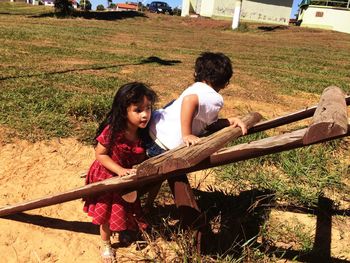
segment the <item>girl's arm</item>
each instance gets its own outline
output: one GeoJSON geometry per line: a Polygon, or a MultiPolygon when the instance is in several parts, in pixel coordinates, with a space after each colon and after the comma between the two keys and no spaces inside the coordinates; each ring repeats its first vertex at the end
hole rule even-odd
{"type": "Polygon", "coordinates": [[[192,122],[196,113],[197,113],[199,101],[198,100],[198,96],[194,94],[192,94],[184,97],[182,102],[181,109],[181,128],[182,136],[183,140],[186,145],[187,146],[192,145],[198,142],[199,138],[196,136],[192,134],[192,122]]]}
{"type": "Polygon", "coordinates": [[[128,169],[124,168],[116,163],[112,159],[107,153],[107,148],[102,145],[103,144],[98,143],[95,149],[95,153],[96,159],[97,160],[107,169],[116,174],[120,176],[130,175],[136,173],[136,169],[128,169]]]}

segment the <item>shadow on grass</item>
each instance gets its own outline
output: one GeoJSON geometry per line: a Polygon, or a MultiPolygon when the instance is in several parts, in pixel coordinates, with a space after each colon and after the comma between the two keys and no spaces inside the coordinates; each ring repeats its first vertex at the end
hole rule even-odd
{"type": "MultiPolygon", "coordinates": [[[[274,202],[274,196],[271,192],[254,190],[243,192],[236,196],[231,195],[218,191],[212,191],[210,188],[208,192],[204,191],[194,190],[199,206],[202,210],[207,223],[202,229],[201,244],[201,253],[208,255],[218,255],[227,254],[240,256],[242,246],[248,239],[256,240],[260,232],[260,228],[268,218],[271,209],[265,209],[274,202]]],[[[180,217],[175,205],[169,205],[155,207],[149,217],[152,227],[166,240],[171,240],[171,236],[179,230],[180,226],[180,217]],[[164,225],[163,218],[170,218],[177,223],[170,225],[164,225]]]]}
{"type": "Polygon", "coordinates": [[[337,210],[333,209],[333,205],[334,205],[332,200],[322,196],[321,195],[318,199],[317,207],[311,208],[300,208],[289,206],[280,206],[275,208],[285,211],[290,211],[299,213],[312,214],[317,216],[316,224],[316,228],[315,237],[313,248],[311,252],[307,253],[290,249],[282,249],[277,247],[271,246],[265,246],[265,253],[269,254],[273,254],[278,257],[285,259],[292,260],[297,259],[304,262],[313,262],[317,263],[322,262],[336,262],[349,263],[350,261],[343,259],[335,258],[331,256],[331,248],[332,226],[332,216],[337,215],[350,216],[349,210],[337,210]]]}
{"type": "MultiPolygon", "coordinates": [[[[275,203],[275,195],[269,190],[262,191],[254,189],[249,191],[242,192],[237,196],[232,195],[219,191],[209,189],[209,191],[195,191],[199,206],[205,215],[207,225],[202,230],[201,242],[202,254],[214,257],[218,255],[228,255],[239,259],[247,248],[256,249],[267,256],[288,260],[299,260],[305,262],[340,262],[349,263],[350,261],[333,257],[331,255],[332,215],[338,215],[349,216],[349,210],[337,210],[333,209],[333,201],[320,195],[317,207],[308,207],[282,206],[275,203]],[[316,215],[317,219],[315,237],[313,248],[310,252],[281,248],[257,239],[261,234],[261,229],[269,217],[272,208],[279,210],[316,215]]],[[[162,219],[168,217],[177,220],[179,219],[178,211],[173,204],[172,206],[158,207],[153,211],[151,220],[152,224],[165,240],[171,240],[171,235],[179,230],[179,224],[177,223],[171,226],[164,226],[162,219]]]]}
{"type": "Polygon", "coordinates": [[[269,32],[270,31],[284,30],[288,29],[288,26],[285,26],[280,25],[276,26],[259,26],[258,29],[260,30],[269,32]]]}
{"type": "Polygon", "coordinates": [[[143,17],[147,18],[147,16],[143,13],[135,11],[106,11],[102,12],[94,11],[74,11],[72,14],[68,15],[69,16],[60,13],[56,13],[52,12],[48,13],[44,13],[37,15],[32,16],[30,17],[37,18],[53,17],[60,18],[81,18],[86,19],[107,20],[118,20],[132,18],[139,17],[143,17]]]}
{"type": "Polygon", "coordinates": [[[164,66],[172,66],[179,63],[183,63],[179,60],[170,60],[162,59],[158,57],[154,56],[150,56],[150,57],[140,60],[140,62],[133,63],[117,64],[108,65],[102,66],[91,66],[82,68],[68,69],[49,72],[38,73],[34,74],[27,74],[15,76],[10,76],[0,77],[0,81],[4,80],[22,78],[36,77],[41,76],[43,77],[51,75],[60,74],[83,71],[92,70],[101,70],[119,67],[122,67],[135,65],[152,64],[152,63],[164,66]]]}
{"type": "Polygon", "coordinates": [[[206,214],[207,222],[210,222],[210,230],[208,226],[204,236],[203,245],[205,254],[216,255],[229,254],[233,256],[237,256],[241,255],[245,246],[250,246],[255,244],[260,233],[260,229],[268,218],[270,213],[268,206],[275,203],[274,194],[268,190],[265,191],[253,190],[241,192],[238,196],[231,195],[220,191],[213,191],[207,192],[197,191],[199,205],[206,214]]]}

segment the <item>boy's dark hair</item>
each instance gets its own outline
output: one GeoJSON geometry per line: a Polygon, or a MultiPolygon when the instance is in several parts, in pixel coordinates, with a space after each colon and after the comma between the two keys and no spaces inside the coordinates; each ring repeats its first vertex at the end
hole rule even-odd
{"type": "Polygon", "coordinates": [[[233,72],[231,61],[227,56],[222,53],[203,52],[196,60],[195,65],[195,71],[194,76],[196,82],[206,82],[214,88],[222,87],[227,84],[232,76],[233,72]]]}
{"type": "Polygon", "coordinates": [[[146,85],[142,83],[138,82],[132,82],[124,85],[120,87],[115,96],[112,105],[111,109],[104,120],[99,126],[96,132],[95,141],[97,144],[96,138],[101,134],[105,127],[109,125],[109,144],[107,147],[108,153],[110,154],[115,141],[116,133],[123,131],[127,128],[127,108],[132,104],[142,103],[145,96],[151,102],[153,106],[157,98],[156,93],[146,85]]]}

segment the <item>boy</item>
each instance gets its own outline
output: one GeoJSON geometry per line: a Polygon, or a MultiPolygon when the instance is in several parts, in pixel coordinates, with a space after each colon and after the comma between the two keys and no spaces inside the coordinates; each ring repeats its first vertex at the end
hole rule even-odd
{"type": "MultiPolygon", "coordinates": [[[[149,157],[152,157],[174,148],[184,143],[188,146],[196,144],[201,139],[198,137],[209,131],[215,131],[227,126],[240,127],[243,135],[247,133],[247,126],[238,118],[217,119],[219,112],[223,106],[223,98],[218,92],[223,89],[228,85],[233,73],[231,62],[227,56],[221,53],[204,52],[196,59],[194,72],[195,83],[182,92],[179,98],[174,101],[163,109],[159,109],[153,113],[149,128],[149,132],[152,142],[146,146],[146,152],[149,157]]],[[[148,199],[145,205],[146,210],[150,209],[161,185],[157,185],[149,192],[148,199]]]]}
{"type": "MultiPolygon", "coordinates": [[[[233,73],[231,62],[229,58],[221,53],[204,52],[196,59],[194,76],[195,82],[182,93],[178,99],[163,109],[155,111],[151,120],[149,132],[156,145],[164,151],[175,148],[184,142],[188,146],[195,144],[199,141],[199,137],[209,131],[214,131],[229,125],[241,127],[243,135],[247,133],[246,125],[238,118],[217,119],[219,112],[223,106],[223,97],[218,93],[228,85],[233,73]]],[[[151,156],[158,155],[150,153],[151,156]]]]}

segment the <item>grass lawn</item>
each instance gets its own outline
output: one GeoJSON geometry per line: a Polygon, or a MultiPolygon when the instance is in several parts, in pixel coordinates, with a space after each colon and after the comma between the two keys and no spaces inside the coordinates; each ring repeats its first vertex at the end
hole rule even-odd
{"type": "MultiPolygon", "coordinates": [[[[232,31],[230,21],[147,14],[132,17],[126,16],[103,16],[95,13],[95,20],[82,17],[55,18],[51,8],[14,3],[0,3],[0,126],[8,136],[8,143],[14,137],[34,142],[59,137],[74,137],[87,144],[91,143],[97,125],[109,108],[114,94],[120,85],[134,80],[148,83],[159,95],[158,107],[175,98],[193,81],[193,65],[196,58],[203,51],[223,52],[232,59],[235,73],[229,87],[222,92],[226,103],[222,115],[242,115],[251,111],[258,111],[267,119],[275,117],[317,104],[319,96],[326,87],[334,84],[350,94],[350,35],[336,32],[296,27],[247,24],[247,31],[232,31]]],[[[320,197],[333,200],[333,209],[349,214],[349,195],[350,191],[349,172],[349,139],[344,139],[233,164],[215,169],[216,178],[220,178],[216,188],[198,193],[201,206],[209,213],[212,227],[217,219],[221,226],[236,215],[229,214],[230,210],[240,211],[239,223],[250,230],[235,247],[221,245],[215,260],[226,262],[241,262],[271,260],[288,257],[277,248],[294,250],[296,259],[301,259],[311,251],[315,234],[302,225],[306,221],[288,220],[284,219],[269,221],[264,207],[270,204],[280,208],[290,206],[299,207],[313,211],[320,204],[320,197]],[[220,219],[215,209],[223,210],[220,219]],[[259,209],[249,210],[254,203],[259,209]]],[[[303,122],[263,133],[249,136],[234,143],[240,143],[303,127],[307,124],[303,122]]],[[[226,231],[235,231],[228,227],[226,231]]],[[[347,255],[350,261],[350,251],[347,255]]]]}

